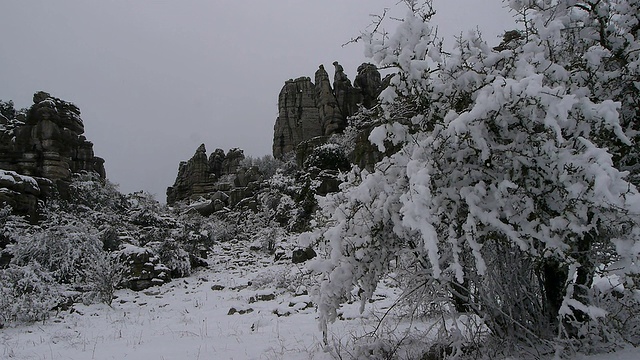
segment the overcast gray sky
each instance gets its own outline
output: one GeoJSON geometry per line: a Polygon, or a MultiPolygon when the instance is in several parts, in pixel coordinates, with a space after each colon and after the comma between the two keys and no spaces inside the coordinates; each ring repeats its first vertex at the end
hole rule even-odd
{"type": "MultiPolygon", "coordinates": [[[[330,70],[332,61],[338,60],[352,80],[359,64],[365,61],[362,44],[342,45],[372,22],[371,14],[380,14],[383,8],[396,6],[397,0],[273,0],[269,1],[193,0],[3,0],[0,4],[0,100],[13,100],[17,107],[30,107],[33,93],[42,89],[81,108],[87,138],[93,142],[96,155],[105,158],[108,178],[125,193],[144,189],[155,195],[158,200],[165,201],[165,189],[174,182],[179,162],[190,158],[201,143],[205,143],[208,151],[240,147],[250,156],[270,155],[279,92],[287,79],[313,75],[321,62],[330,70]]],[[[500,0],[433,0],[438,12],[434,20],[449,44],[459,32],[479,27],[489,42],[498,44],[498,34],[514,27],[512,18],[500,0]]]]}

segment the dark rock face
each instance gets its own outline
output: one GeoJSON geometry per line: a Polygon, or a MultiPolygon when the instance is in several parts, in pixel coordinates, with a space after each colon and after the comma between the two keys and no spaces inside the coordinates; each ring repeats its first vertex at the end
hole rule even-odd
{"type": "Polygon", "coordinates": [[[167,203],[171,204],[177,201],[188,199],[193,197],[197,198],[215,191],[213,185],[218,176],[213,170],[207,157],[205,145],[203,143],[196,151],[192,158],[185,162],[180,163],[177,177],[173,186],[167,189],[167,203]]]}
{"type": "Polygon", "coordinates": [[[311,248],[307,248],[305,249],[297,249],[293,251],[292,256],[292,263],[296,264],[305,262],[314,258],[317,256],[316,252],[311,248]]]}
{"type": "Polygon", "coordinates": [[[315,75],[316,100],[322,126],[323,133],[317,136],[336,133],[343,130],[346,126],[346,118],[343,114],[337,99],[334,95],[332,87],[327,73],[321,64],[315,75]]]}
{"type": "Polygon", "coordinates": [[[354,82],[354,87],[359,90],[361,97],[362,104],[365,108],[369,109],[376,105],[377,99],[381,91],[387,86],[383,86],[383,81],[381,80],[381,76],[375,65],[368,63],[364,63],[357,68],[358,73],[354,82]]]}
{"type": "Polygon", "coordinates": [[[279,109],[279,114],[274,127],[274,132],[273,153],[274,157],[280,158],[284,155],[293,151],[298,143],[316,136],[322,135],[324,131],[321,124],[319,111],[317,105],[314,85],[309,77],[302,77],[295,80],[290,80],[286,82],[279,95],[278,105],[279,109]]]}
{"type": "Polygon", "coordinates": [[[222,162],[222,175],[232,174],[236,174],[241,163],[245,158],[243,150],[236,148],[234,148],[229,150],[229,151],[224,158],[222,162]]]}
{"type": "Polygon", "coordinates": [[[346,118],[355,114],[361,101],[361,95],[358,89],[355,89],[352,85],[348,77],[345,73],[342,66],[336,61],[333,64],[335,68],[334,81],[334,95],[337,100],[342,115],[344,119],[344,127],[338,130],[343,130],[346,125],[346,118]]]}
{"type": "Polygon", "coordinates": [[[205,145],[201,144],[191,159],[180,164],[177,178],[173,186],[167,189],[167,204],[173,204],[179,201],[204,199],[207,201],[191,205],[191,208],[205,217],[228,206],[233,206],[254,195],[259,188],[258,183],[262,180],[262,176],[255,167],[244,168],[240,165],[245,158],[243,151],[237,148],[229,150],[226,154],[223,150],[217,149],[207,158],[205,145]]]}
{"type": "Polygon", "coordinates": [[[384,154],[379,151],[376,145],[373,145],[368,139],[373,129],[372,125],[362,129],[361,130],[355,140],[354,152],[351,155],[352,163],[363,169],[368,169],[369,171],[373,171],[373,165],[382,160],[384,154]]]}
{"type": "Polygon", "coordinates": [[[90,171],[98,173],[102,178],[106,177],[104,166],[104,160],[94,155],[93,144],[83,136],[84,128],[79,109],[73,104],[54,97],[45,92],[37,92],[33,98],[34,104],[29,110],[22,124],[17,124],[12,130],[11,136],[15,141],[9,141],[7,134],[0,138],[0,168],[15,171],[20,174],[45,178],[52,180],[70,180],[71,174],[83,171],[90,171]]]}
{"type": "Polygon", "coordinates": [[[343,67],[337,62],[333,63],[335,69],[333,86],[331,85],[328,74],[322,64],[315,74],[315,84],[307,77],[301,77],[295,80],[288,80],[280,92],[278,104],[279,114],[274,127],[273,156],[280,159],[285,155],[296,150],[298,144],[319,136],[326,136],[341,132],[347,125],[347,119],[356,113],[360,105],[369,108],[375,106],[377,97],[383,88],[383,83],[376,67],[371,64],[363,64],[359,67],[354,87],[345,73],[343,67]]]}
{"type": "Polygon", "coordinates": [[[103,159],[95,156],[93,150],[93,144],[83,136],[84,128],[79,109],[73,104],[56,98],[45,92],[37,92],[33,97],[34,104],[25,114],[18,114],[14,120],[4,116],[0,117],[0,168],[2,172],[0,184],[0,205],[10,205],[16,213],[30,215],[31,221],[36,221],[39,202],[47,198],[55,188],[62,197],[73,173],[85,171],[97,173],[103,180],[106,176],[103,159]],[[32,183],[36,184],[37,190],[32,187],[32,183]]]}
{"type": "Polygon", "coordinates": [[[15,213],[29,215],[33,221],[37,221],[37,211],[39,207],[40,197],[43,192],[39,183],[42,183],[45,189],[51,186],[50,181],[43,178],[37,179],[30,177],[17,174],[16,172],[3,170],[0,169],[0,206],[9,205],[15,213]]]}

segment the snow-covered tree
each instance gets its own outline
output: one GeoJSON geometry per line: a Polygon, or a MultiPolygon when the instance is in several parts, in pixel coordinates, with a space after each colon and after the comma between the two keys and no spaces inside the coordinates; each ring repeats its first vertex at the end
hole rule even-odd
{"type": "Polygon", "coordinates": [[[389,272],[404,268],[409,294],[436,281],[446,289],[454,309],[480,314],[496,337],[511,335],[527,341],[583,336],[581,325],[605,314],[590,303],[593,276],[618,276],[627,289],[637,289],[640,270],[640,195],[630,180],[636,171],[639,88],[638,82],[640,49],[638,17],[640,1],[509,0],[524,28],[506,33],[504,42],[492,49],[475,30],[458,37],[454,51],[446,54],[429,21],[434,14],[429,2],[404,1],[411,9],[392,35],[364,34],[367,53],[381,68],[395,69],[389,88],[381,94],[383,124],[373,131],[369,139],[383,151],[394,150],[370,171],[352,169],[342,192],[324,198],[323,209],[331,217],[327,227],[316,232],[331,245],[331,258],[314,266],[326,275],[317,292],[322,324],[336,320],[339,307],[357,287],[364,307],[380,279],[389,272]]]}

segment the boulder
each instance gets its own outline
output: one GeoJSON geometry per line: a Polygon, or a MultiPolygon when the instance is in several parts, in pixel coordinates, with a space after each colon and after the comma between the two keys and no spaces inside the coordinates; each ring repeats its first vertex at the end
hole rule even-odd
{"type": "Polygon", "coordinates": [[[21,175],[13,171],[3,170],[0,169],[0,207],[9,205],[16,214],[28,215],[33,222],[37,221],[42,201],[46,198],[46,193],[39,188],[42,183],[45,191],[50,191],[51,182],[46,179],[37,179],[32,177],[21,175]]]}
{"type": "Polygon", "coordinates": [[[218,201],[225,204],[228,203],[229,199],[229,195],[222,191],[217,191],[209,198],[214,201],[218,201]]]}
{"type": "Polygon", "coordinates": [[[121,258],[127,267],[125,286],[130,289],[136,291],[141,291],[153,286],[158,286],[170,281],[170,270],[165,266],[159,263],[159,259],[150,249],[138,247],[130,244],[125,244],[119,251],[121,258]]]}
{"type": "Polygon", "coordinates": [[[212,214],[216,211],[214,202],[210,200],[206,201],[192,204],[188,207],[187,211],[191,211],[194,210],[201,215],[206,217],[212,214]]]}
{"type": "Polygon", "coordinates": [[[317,256],[316,252],[311,248],[307,248],[303,249],[295,249],[292,253],[292,263],[296,264],[305,262],[314,258],[317,256]]]}
{"type": "Polygon", "coordinates": [[[216,199],[212,201],[214,213],[215,212],[220,211],[224,209],[226,207],[226,203],[218,199],[216,199]]]}
{"type": "Polygon", "coordinates": [[[246,198],[247,198],[253,195],[250,191],[248,191],[246,187],[238,187],[236,188],[235,188],[229,192],[229,203],[232,207],[233,206],[239,203],[246,198]]]}
{"type": "Polygon", "coordinates": [[[259,207],[258,202],[253,198],[244,198],[244,199],[237,203],[235,207],[242,209],[250,210],[254,212],[257,212],[259,207]]]}
{"type": "Polygon", "coordinates": [[[316,190],[316,194],[320,196],[324,196],[330,193],[334,193],[340,191],[339,187],[342,182],[339,176],[339,172],[336,170],[322,170],[314,178],[320,183],[316,190]]]}

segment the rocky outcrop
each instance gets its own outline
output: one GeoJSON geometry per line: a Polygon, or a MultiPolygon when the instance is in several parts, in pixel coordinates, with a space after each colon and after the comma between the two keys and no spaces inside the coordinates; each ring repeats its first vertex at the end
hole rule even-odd
{"type": "Polygon", "coordinates": [[[98,173],[102,178],[106,177],[104,166],[104,160],[94,155],[93,144],[83,136],[84,128],[79,109],[73,104],[56,98],[45,92],[37,92],[32,99],[34,103],[28,111],[21,124],[14,125],[10,140],[5,136],[0,144],[0,168],[26,175],[46,178],[52,180],[71,180],[71,174],[83,171],[90,171],[98,173]]]}
{"type": "Polygon", "coordinates": [[[236,148],[232,148],[228,152],[224,157],[222,164],[222,175],[229,175],[237,173],[241,163],[245,158],[243,150],[236,148]]]}
{"type": "Polygon", "coordinates": [[[26,114],[17,114],[16,119],[9,119],[3,115],[0,119],[0,169],[4,170],[0,175],[5,181],[0,181],[0,204],[10,205],[18,213],[31,215],[32,221],[37,211],[38,201],[46,199],[55,187],[62,196],[73,174],[85,171],[97,173],[101,178],[105,178],[104,160],[94,155],[92,143],[83,136],[84,128],[79,109],[73,104],[56,98],[45,92],[37,92],[33,97],[33,104],[26,114]],[[31,187],[20,185],[30,183],[21,180],[31,178],[40,188],[36,191],[31,187]]]}
{"type": "Polygon", "coordinates": [[[365,108],[369,109],[373,107],[377,104],[377,99],[381,91],[386,87],[381,79],[381,76],[375,65],[368,63],[364,63],[358,67],[357,72],[358,72],[353,85],[359,94],[361,103],[365,108]]]}
{"type": "Polygon", "coordinates": [[[233,206],[254,195],[259,188],[258,184],[263,178],[256,168],[250,167],[246,168],[242,167],[242,162],[245,158],[243,151],[236,148],[229,150],[226,154],[222,149],[217,149],[207,158],[205,145],[203,143],[196,151],[193,157],[186,162],[180,164],[175,184],[167,189],[167,203],[171,205],[180,201],[199,201],[191,205],[191,209],[206,216],[227,206],[233,206]]]}
{"type": "Polygon", "coordinates": [[[310,248],[300,249],[295,249],[292,254],[292,263],[296,264],[305,262],[314,258],[318,255],[316,253],[312,248],[308,247],[310,248]]]}
{"type": "Polygon", "coordinates": [[[274,157],[280,158],[285,154],[289,153],[295,150],[295,146],[303,141],[323,134],[324,130],[321,124],[319,111],[317,105],[315,90],[315,86],[308,77],[302,77],[295,80],[290,80],[286,82],[279,95],[278,102],[279,114],[274,127],[273,153],[274,157]]]}
{"type": "MultiPolygon", "coordinates": [[[[208,194],[214,191],[213,185],[215,181],[221,174],[221,166],[216,172],[217,167],[210,166],[210,161],[207,157],[205,145],[203,143],[196,151],[192,158],[185,162],[180,162],[176,180],[173,186],[167,189],[167,203],[172,204],[178,201],[200,196],[208,194]]],[[[217,160],[213,157],[217,153],[213,153],[211,157],[211,164],[217,160]]],[[[222,152],[223,157],[225,152],[222,152]]]]}
{"type": "Polygon", "coordinates": [[[155,286],[161,285],[171,280],[170,269],[160,263],[158,256],[149,249],[126,244],[118,253],[122,262],[127,265],[127,270],[124,283],[126,287],[135,291],[140,291],[155,286]]]}
{"type": "Polygon", "coordinates": [[[274,126],[273,157],[280,158],[296,150],[297,146],[301,143],[319,136],[326,136],[342,132],[346,127],[348,123],[347,119],[356,113],[360,105],[369,108],[375,106],[377,97],[384,86],[377,68],[371,64],[362,64],[358,69],[358,74],[353,85],[338,62],[334,62],[334,80],[332,85],[324,66],[320,65],[315,74],[315,84],[307,77],[301,77],[294,80],[288,80],[280,92],[278,104],[279,115],[274,126]]]}
{"type": "Polygon", "coordinates": [[[330,82],[328,73],[321,64],[315,74],[316,104],[319,111],[320,119],[322,126],[322,134],[319,135],[331,134],[342,131],[346,126],[346,118],[342,112],[338,99],[334,96],[333,89],[330,82]]]}
{"type": "Polygon", "coordinates": [[[50,180],[43,178],[35,178],[21,175],[15,172],[0,169],[0,205],[4,206],[8,205],[15,213],[29,215],[33,221],[37,221],[37,211],[41,202],[42,188],[45,192],[51,188],[52,184],[50,180]]]}
{"type": "MultiPolygon", "coordinates": [[[[344,125],[341,130],[346,126],[346,118],[355,114],[361,101],[361,96],[359,90],[354,88],[348,77],[345,73],[343,68],[337,61],[333,63],[335,69],[334,74],[334,95],[339,105],[342,116],[344,119],[344,125]]],[[[329,133],[324,135],[330,135],[329,133]]]]}

